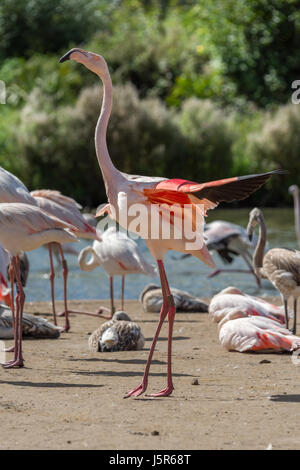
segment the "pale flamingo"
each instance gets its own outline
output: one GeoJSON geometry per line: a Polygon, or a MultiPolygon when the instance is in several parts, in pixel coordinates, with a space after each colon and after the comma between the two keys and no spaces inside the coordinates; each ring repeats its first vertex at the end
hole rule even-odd
{"type": "MultiPolygon", "coordinates": [[[[23,203],[38,206],[38,201],[30,193],[24,184],[17,177],[1,167],[0,168],[0,202],[13,203],[23,203]]],[[[63,196],[58,191],[48,191],[47,196],[49,199],[51,193],[51,198],[59,198],[60,201],[66,205],[76,206],[76,202],[70,198],[63,196]]],[[[63,254],[62,248],[60,244],[57,245],[63,260],[64,273],[67,271],[67,264],[63,254]]],[[[50,276],[51,286],[52,304],[53,312],[55,312],[53,293],[53,283],[51,279],[51,273],[50,276]]],[[[52,253],[50,248],[51,244],[49,245],[49,251],[51,271],[53,271],[53,266],[52,253]]],[[[67,318],[65,324],[66,331],[70,328],[69,321],[67,318]]],[[[56,325],[56,317],[54,314],[54,322],[56,325]]],[[[37,192],[34,194],[39,194],[42,192],[37,192]]],[[[65,308],[66,306],[66,300],[65,302],[65,308]]],[[[44,190],[43,193],[46,195],[44,190]]]]}
{"type": "MultiPolygon", "coordinates": [[[[79,210],[80,205],[73,199],[62,195],[59,191],[49,190],[36,190],[31,192],[32,195],[40,208],[52,215],[71,224],[76,230],[76,236],[80,238],[98,240],[102,238],[98,236],[95,228],[89,225],[79,210]]],[[[69,309],[67,301],[67,284],[68,270],[67,263],[64,257],[64,251],[62,245],[56,245],[56,250],[59,250],[62,262],[63,269],[64,291],[64,315],[72,313],[92,315],[96,315],[91,312],[83,312],[69,309]]],[[[54,289],[54,282],[55,272],[53,264],[52,250],[54,245],[53,243],[48,244],[50,263],[50,271],[51,293],[54,324],[57,324],[56,315],[54,289]]],[[[69,328],[69,322],[66,323],[67,331],[69,328]]]]}
{"type": "Polygon", "coordinates": [[[93,72],[102,80],[104,88],[103,99],[100,116],[96,127],[95,140],[97,157],[102,173],[109,203],[106,207],[112,215],[127,231],[129,226],[131,231],[140,234],[138,227],[133,227],[136,217],[136,212],[133,216],[130,208],[135,209],[137,203],[144,214],[141,223],[147,246],[157,262],[160,276],[164,300],[158,325],[149,354],[144,375],[140,385],[127,393],[126,397],[133,396],[139,396],[147,389],[149,370],[156,342],[163,323],[167,315],[169,320],[167,382],[166,388],[151,396],[169,396],[173,390],[171,359],[171,352],[173,325],[176,310],[173,297],[170,291],[163,263],[165,253],[170,249],[192,254],[202,260],[211,267],[216,267],[208,251],[201,241],[194,236],[194,249],[188,249],[187,245],[191,240],[185,234],[180,238],[176,237],[182,228],[182,222],[187,223],[188,218],[195,229],[197,214],[201,220],[206,210],[214,208],[222,201],[229,202],[238,199],[243,199],[255,191],[270,178],[274,171],[266,174],[235,177],[223,180],[200,184],[180,179],[168,179],[160,177],[149,177],[125,174],[117,170],[111,161],[107,147],[106,138],[107,127],[112,107],[112,84],[107,64],[102,56],[76,48],[66,53],[59,61],[63,62],[70,59],[82,64],[93,72]],[[171,228],[169,237],[163,237],[161,230],[158,237],[152,237],[152,229],[157,222],[157,211],[161,217],[161,222],[171,228]],[[170,225],[170,212],[175,203],[176,213],[170,225]],[[192,207],[193,211],[187,215],[184,206],[192,207]],[[149,229],[145,234],[147,225],[149,229]]]}
{"type": "MultiPolygon", "coordinates": [[[[111,315],[115,312],[113,282],[114,276],[120,275],[122,279],[121,308],[124,311],[124,299],[125,277],[130,274],[141,274],[155,276],[156,272],[155,266],[146,261],[139,247],[135,241],[128,237],[126,233],[116,230],[115,227],[110,227],[101,234],[102,241],[94,241],[93,246],[89,246],[83,249],[79,254],[78,261],[80,268],[84,271],[91,271],[99,266],[103,267],[110,279],[110,291],[111,307],[110,311],[111,315]],[[92,255],[90,259],[86,262],[88,255],[92,255]]],[[[102,306],[99,311],[103,310],[102,306]]]]}
{"type": "MultiPolygon", "coordinates": [[[[196,297],[187,292],[176,288],[170,287],[174,300],[177,313],[178,312],[208,312],[208,304],[198,297],[196,297]]],[[[160,287],[154,284],[148,284],[143,290],[139,296],[139,300],[143,307],[144,312],[148,312],[159,313],[162,307],[163,303],[163,296],[162,291],[160,287]]]]}
{"type": "Polygon", "coordinates": [[[294,213],[295,229],[297,237],[299,249],[300,249],[300,207],[299,192],[299,188],[297,185],[293,185],[289,187],[289,192],[293,195],[294,205],[294,213]]]}
{"type": "Polygon", "coordinates": [[[282,297],[284,306],[286,322],[286,329],[289,324],[288,307],[288,300],[291,296],[294,301],[294,315],[292,332],[296,334],[297,310],[297,300],[300,295],[300,251],[283,248],[276,248],[270,249],[264,256],[264,251],[267,238],[267,231],[262,211],[255,207],[250,213],[249,217],[248,230],[249,238],[251,238],[255,227],[259,224],[259,236],[255,251],[253,255],[253,265],[256,275],[262,278],[268,279],[280,293],[282,297]]]}
{"type": "Polygon", "coordinates": [[[290,333],[291,332],[276,321],[265,317],[248,315],[248,312],[236,308],[234,309],[228,309],[228,312],[219,324],[219,339],[223,347],[228,350],[241,352],[252,351],[287,351],[291,352],[300,348],[300,338],[290,333]]]}
{"type": "Polygon", "coordinates": [[[77,237],[67,230],[76,230],[73,226],[47,213],[36,206],[22,203],[0,203],[0,241],[11,256],[10,271],[11,290],[12,292],[11,297],[13,300],[13,285],[15,276],[17,281],[16,308],[16,315],[14,309],[14,305],[12,302],[12,314],[15,326],[14,333],[14,359],[3,366],[7,368],[23,366],[22,343],[22,318],[25,296],[20,275],[20,268],[19,255],[20,251],[31,251],[46,243],[55,242],[59,243],[77,241],[77,237]]]}
{"type": "Polygon", "coordinates": [[[281,324],[285,323],[285,316],[282,308],[265,301],[265,300],[245,294],[235,287],[230,286],[215,295],[211,300],[209,307],[209,314],[213,321],[219,323],[226,314],[227,313],[227,309],[236,307],[242,310],[246,310],[251,312],[251,315],[262,316],[279,321],[281,324]]]}

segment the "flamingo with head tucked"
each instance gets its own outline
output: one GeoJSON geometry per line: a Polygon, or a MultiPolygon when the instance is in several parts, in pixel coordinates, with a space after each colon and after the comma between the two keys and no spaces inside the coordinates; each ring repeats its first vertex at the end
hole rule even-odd
{"type": "Polygon", "coordinates": [[[300,338],[291,333],[288,329],[284,328],[280,323],[275,320],[266,317],[258,316],[253,316],[245,310],[241,310],[238,308],[228,308],[225,316],[218,325],[219,333],[219,339],[221,343],[227,350],[240,352],[255,351],[287,351],[291,352],[300,349],[300,338]]]}
{"type": "Polygon", "coordinates": [[[112,83],[107,64],[102,56],[82,49],[74,48],[65,54],[59,61],[73,60],[82,64],[93,72],[102,80],[104,88],[103,100],[100,115],[96,126],[95,141],[97,157],[103,177],[109,202],[106,208],[122,227],[142,235],[151,253],[157,262],[161,282],[163,297],[163,303],[157,328],[149,354],[143,378],[141,384],[127,393],[125,397],[138,396],[146,390],[148,383],[148,376],[154,350],[163,322],[168,315],[169,322],[168,345],[167,385],[163,390],[150,396],[161,397],[171,395],[173,388],[171,358],[173,325],[176,311],[173,297],[170,290],[163,262],[165,254],[168,250],[175,250],[186,253],[190,253],[212,267],[215,265],[196,228],[203,224],[203,218],[207,210],[216,207],[221,200],[229,202],[238,199],[243,199],[255,191],[269,179],[274,172],[270,172],[265,174],[235,177],[207,183],[197,183],[181,179],[169,179],[161,177],[150,177],[125,174],[116,169],[111,160],[107,148],[106,137],[107,127],[112,107],[112,83]],[[140,209],[140,223],[136,225],[136,211],[140,209]],[[164,229],[167,225],[169,229],[169,235],[165,236],[164,229]],[[188,230],[178,236],[183,226],[188,230]]]}
{"type": "Polygon", "coordinates": [[[209,314],[213,321],[219,323],[222,319],[228,313],[228,309],[238,308],[241,310],[251,312],[250,314],[254,316],[263,316],[272,319],[281,323],[285,323],[285,315],[283,309],[260,298],[245,294],[237,288],[232,286],[230,286],[221,291],[212,298],[209,307],[209,314]]]}

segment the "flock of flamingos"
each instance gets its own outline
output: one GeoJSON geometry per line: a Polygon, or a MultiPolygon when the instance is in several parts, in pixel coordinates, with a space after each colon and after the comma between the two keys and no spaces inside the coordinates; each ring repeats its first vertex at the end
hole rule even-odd
{"type": "MultiPolygon", "coordinates": [[[[172,341],[173,325],[176,311],[207,311],[218,324],[221,344],[228,349],[242,352],[252,350],[282,350],[291,351],[300,348],[300,338],[296,336],[297,299],[300,295],[300,251],[274,247],[265,253],[267,234],[263,213],[257,207],[251,211],[247,229],[220,220],[204,227],[204,244],[200,242],[190,250],[186,236],[176,237],[176,224],[181,224],[190,216],[193,228],[200,210],[203,219],[207,210],[214,209],[219,203],[243,199],[257,190],[273,175],[284,174],[284,170],[275,170],[268,173],[236,177],[205,183],[197,183],[181,179],[128,175],[115,168],[110,158],[106,141],[106,133],[112,106],[112,84],[107,64],[101,55],[75,48],[65,54],[59,61],[73,60],[84,65],[102,80],[104,91],[101,109],[95,132],[95,148],[109,203],[97,213],[98,217],[106,213],[117,222],[125,231],[117,231],[113,226],[101,234],[96,228],[94,221],[81,213],[79,203],[55,190],[39,190],[30,192],[18,178],[0,167],[0,275],[2,300],[8,305],[0,310],[0,338],[14,336],[14,345],[9,351],[13,353],[13,359],[3,365],[4,369],[23,367],[22,335],[58,336],[63,329],[57,326],[57,315],[64,315],[64,332],[70,329],[69,313],[78,313],[101,317],[108,320],[92,334],[89,340],[90,349],[99,351],[133,349],[141,349],[145,342],[139,326],[131,320],[124,311],[125,275],[132,273],[151,275],[159,274],[161,286],[149,284],[139,297],[145,311],[159,312],[159,318],[141,383],[127,393],[124,397],[136,397],[146,391],[150,366],[156,343],[164,320],[168,317],[167,381],[165,388],[148,396],[165,397],[173,392],[172,369],[172,341]],[[230,263],[234,256],[242,256],[247,266],[247,272],[251,272],[260,287],[260,279],[268,279],[281,294],[283,306],[279,307],[243,293],[236,288],[229,287],[215,296],[208,307],[201,299],[169,287],[163,258],[168,250],[176,250],[186,256],[195,256],[214,270],[211,275],[218,274],[210,252],[215,250],[225,262],[230,263]],[[67,286],[68,269],[64,254],[79,237],[93,240],[93,245],[82,250],[78,259],[81,270],[90,271],[101,265],[106,271],[110,280],[111,305],[109,310],[101,306],[97,312],[81,312],[68,309],[67,286]],[[28,272],[26,253],[41,246],[49,250],[51,293],[54,325],[43,319],[23,313],[25,297],[24,290],[28,272]],[[175,203],[179,210],[171,225],[170,237],[165,239],[159,231],[159,236],[151,237],[151,231],[144,240],[156,263],[156,267],[145,260],[137,244],[125,234],[133,219],[129,208],[136,204],[143,205],[150,228],[153,204],[159,208],[162,220],[170,220],[171,209],[175,203]],[[53,254],[61,258],[64,286],[64,311],[57,314],[55,306],[53,254]],[[115,312],[113,281],[115,275],[122,276],[121,312],[115,312]],[[194,209],[188,216],[184,209],[186,203],[194,209]],[[288,310],[288,299],[293,298],[293,313],[288,310]],[[258,238],[252,235],[256,225],[259,229],[258,238]],[[288,329],[291,315],[292,327],[288,329]],[[254,254],[250,251],[254,246],[254,254]]],[[[298,237],[300,243],[299,195],[297,186],[292,186],[298,237]]]]}

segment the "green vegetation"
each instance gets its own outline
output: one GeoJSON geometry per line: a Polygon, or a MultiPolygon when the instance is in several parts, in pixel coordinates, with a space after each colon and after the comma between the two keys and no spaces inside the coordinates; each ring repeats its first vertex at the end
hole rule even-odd
{"type": "Polygon", "coordinates": [[[100,108],[102,88],[97,77],[75,63],[58,64],[58,58],[71,47],[78,46],[101,53],[108,61],[114,84],[114,105],[108,131],[108,145],[111,156],[117,167],[126,172],[184,178],[199,181],[284,167],[291,172],[288,176],[273,179],[252,201],[272,205],[291,203],[287,190],[289,184],[300,183],[300,140],[299,136],[300,106],[291,104],[292,82],[300,78],[300,56],[297,49],[300,35],[300,16],[297,0],[151,0],[51,0],[2,0],[0,6],[0,79],[6,83],[7,105],[0,105],[0,164],[20,177],[29,188],[53,187],[73,196],[83,204],[96,205],[105,200],[105,191],[95,154],[93,138],[95,125],[100,108]]]}

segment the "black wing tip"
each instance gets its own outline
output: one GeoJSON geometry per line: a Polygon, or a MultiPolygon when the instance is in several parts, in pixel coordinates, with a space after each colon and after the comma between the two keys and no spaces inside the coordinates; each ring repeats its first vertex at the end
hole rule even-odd
{"type": "Polygon", "coordinates": [[[237,180],[251,179],[254,178],[261,178],[259,177],[265,178],[272,177],[270,176],[275,175],[288,174],[289,172],[288,170],[280,169],[276,169],[278,170],[273,170],[269,172],[258,174],[245,175],[243,176],[237,177],[237,180]]]}

